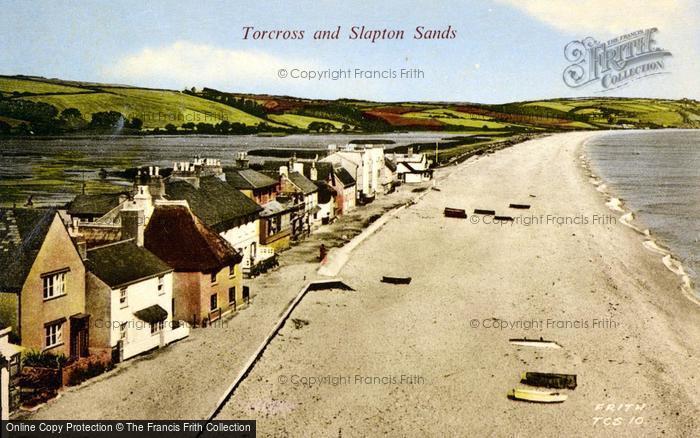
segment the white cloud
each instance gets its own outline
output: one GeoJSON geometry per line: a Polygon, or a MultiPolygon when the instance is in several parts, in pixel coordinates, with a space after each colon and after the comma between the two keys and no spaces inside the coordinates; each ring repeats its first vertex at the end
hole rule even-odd
{"type": "Polygon", "coordinates": [[[137,53],[128,55],[118,60],[112,65],[103,67],[102,72],[107,80],[132,84],[176,88],[188,86],[206,86],[231,87],[237,90],[259,88],[278,81],[277,73],[279,69],[292,65],[299,68],[313,68],[312,62],[278,57],[262,51],[244,50],[235,50],[185,41],[178,41],[168,46],[156,48],[146,47],[137,53]]]}
{"type": "MultiPolygon", "coordinates": [[[[636,0],[618,0],[613,2],[609,0],[497,0],[521,10],[533,17],[561,31],[577,34],[588,32],[594,37],[605,37],[649,27],[657,27],[662,30],[673,30],[673,27],[688,20],[689,11],[692,9],[691,0],[658,0],[651,2],[640,2],[636,0]]],[[[694,21],[690,20],[686,25],[692,25],[694,21]]]]}

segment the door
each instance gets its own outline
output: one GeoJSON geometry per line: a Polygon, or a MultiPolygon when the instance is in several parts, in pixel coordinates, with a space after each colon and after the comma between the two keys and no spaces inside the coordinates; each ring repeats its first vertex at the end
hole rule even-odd
{"type": "Polygon", "coordinates": [[[70,318],[70,355],[73,357],[87,357],[89,354],[89,334],[88,330],[89,324],[89,315],[79,315],[70,318]]]}

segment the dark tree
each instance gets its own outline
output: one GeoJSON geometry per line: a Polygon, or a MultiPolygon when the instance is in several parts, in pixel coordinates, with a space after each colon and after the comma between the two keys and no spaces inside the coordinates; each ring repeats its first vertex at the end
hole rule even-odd
{"type": "Polygon", "coordinates": [[[103,129],[115,129],[119,128],[124,127],[126,118],[120,113],[115,111],[110,111],[108,112],[97,112],[92,115],[92,119],[90,123],[90,128],[103,129]]]}

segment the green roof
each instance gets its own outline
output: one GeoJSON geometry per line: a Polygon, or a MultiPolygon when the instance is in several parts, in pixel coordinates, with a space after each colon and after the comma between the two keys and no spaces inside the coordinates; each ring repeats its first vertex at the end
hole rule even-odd
{"type": "Polygon", "coordinates": [[[79,194],[68,204],[67,213],[73,216],[79,216],[83,215],[90,216],[102,216],[110,211],[119,205],[121,199],[122,199],[128,195],[124,192],[122,193],[98,194],[79,194]]]}
{"type": "Polygon", "coordinates": [[[238,226],[243,221],[247,221],[249,216],[256,216],[262,209],[259,205],[229,184],[214,176],[200,178],[199,189],[188,182],[181,180],[168,181],[165,186],[167,199],[176,200],[186,200],[194,214],[219,233],[238,226]]]}
{"type": "Polygon", "coordinates": [[[307,195],[318,191],[318,188],[315,183],[311,180],[307,178],[302,174],[298,172],[289,172],[288,178],[295,186],[299,188],[301,192],[305,195],[307,195]]]}
{"type": "Polygon", "coordinates": [[[275,185],[279,182],[269,176],[252,169],[246,168],[248,169],[230,169],[225,171],[226,181],[235,188],[239,190],[251,190],[270,187],[275,185]]]}
{"type": "Polygon", "coordinates": [[[57,212],[53,209],[24,209],[0,208],[0,292],[19,292],[22,288],[26,278],[39,252],[57,212]]]}
{"type": "Polygon", "coordinates": [[[173,270],[170,266],[145,248],[137,246],[133,239],[123,241],[91,249],[87,251],[88,266],[90,271],[110,287],[114,289],[131,284],[157,276],[163,275],[173,270]]]}

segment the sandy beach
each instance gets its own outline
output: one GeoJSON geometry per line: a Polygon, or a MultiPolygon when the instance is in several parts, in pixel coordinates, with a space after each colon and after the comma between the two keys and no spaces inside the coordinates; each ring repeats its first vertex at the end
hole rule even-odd
{"type": "Polygon", "coordinates": [[[692,436],[699,428],[698,366],[700,353],[700,308],[682,292],[680,279],[663,264],[660,255],[644,246],[642,236],[619,220],[624,213],[606,207],[607,198],[595,188],[581,157],[587,133],[572,133],[530,141],[437,172],[438,190],[430,190],[419,202],[403,210],[357,247],[339,274],[356,291],[318,291],[310,293],[293,313],[296,324],[288,322],[221,412],[218,418],[255,418],[262,436],[692,436]],[[548,405],[508,400],[506,392],[519,385],[520,373],[529,371],[577,374],[578,388],[564,391],[569,397],[564,403],[548,405]],[[509,338],[545,338],[561,344],[561,350],[511,345],[509,338]],[[493,209],[497,215],[513,216],[515,221],[497,225],[488,217],[470,215],[474,208],[493,209]],[[443,218],[444,207],[465,208],[469,214],[468,220],[443,218]],[[392,285],[379,282],[383,275],[412,276],[411,285],[392,285]],[[530,210],[510,210],[509,203],[531,204],[530,210]]]}

